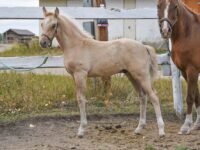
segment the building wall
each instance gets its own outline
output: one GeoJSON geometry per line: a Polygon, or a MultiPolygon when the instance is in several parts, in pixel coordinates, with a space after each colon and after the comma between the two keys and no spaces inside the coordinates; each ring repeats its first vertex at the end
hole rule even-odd
{"type": "MultiPolygon", "coordinates": [[[[116,39],[124,37],[138,40],[143,42],[152,43],[159,43],[161,39],[157,20],[109,20],[109,28],[108,26],[109,40],[111,40],[116,39]]],[[[142,8],[156,8],[156,0],[106,0],[106,6],[108,9],[113,8],[127,9],[142,8]]],[[[52,0],[40,0],[40,6],[61,6],[78,7],[82,7],[83,5],[83,0],[58,0],[60,1],[52,0]]],[[[79,24],[80,22],[81,24],[86,21],[92,21],[90,20],[79,20],[79,24]]]]}
{"type": "Polygon", "coordinates": [[[82,7],[83,5],[83,0],[67,0],[67,6],[74,7],[82,7]]]}
{"type": "Polygon", "coordinates": [[[157,5],[157,0],[136,0],[136,7],[139,8],[155,8],[157,5]]]}
{"type": "MultiPolygon", "coordinates": [[[[124,20],[124,36],[125,38],[136,39],[136,21],[134,20],[124,20]]],[[[136,7],[136,0],[124,0],[124,9],[135,9],[136,7]]]]}
{"type": "MultiPolygon", "coordinates": [[[[108,20],[109,26],[108,28],[109,40],[121,38],[123,37],[123,20],[108,20]]],[[[121,8],[119,9],[123,8],[124,2],[123,4],[123,0],[106,0],[106,8],[110,9],[113,8],[121,8]]]]}
{"type": "MultiPolygon", "coordinates": [[[[159,28],[158,21],[157,19],[153,20],[143,20],[141,19],[136,21],[136,38],[137,40],[149,43],[159,43],[161,41],[161,37],[159,28]]],[[[136,0],[136,8],[156,8],[157,5],[156,0],[136,0]]]]}
{"type": "Polygon", "coordinates": [[[30,41],[31,41],[34,36],[24,35],[25,36],[19,35],[17,34],[12,31],[9,31],[3,34],[3,42],[6,43],[15,43],[19,42],[22,43],[26,43],[30,41]]]}
{"type": "Polygon", "coordinates": [[[56,7],[63,6],[67,6],[67,0],[39,0],[39,6],[46,6],[51,7],[52,6],[53,7],[58,6],[56,7]]]}
{"type": "MultiPolygon", "coordinates": [[[[137,20],[109,20],[109,40],[115,39],[123,37],[127,38],[136,39],[136,40],[148,43],[160,43],[161,39],[162,41],[161,37],[157,19],[153,20],[144,20],[141,19],[137,20]]],[[[113,8],[127,9],[144,8],[156,8],[157,4],[156,5],[156,0],[114,0],[116,1],[110,0],[106,0],[107,7],[108,9],[113,8]]]]}
{"type": "Polygon", "coordinates": [[[13,32],[11,31],[7,31],[7,32],[3,34],[4,38],[4,43],[13,43],[18,42],[19,36],[13,32]]]}
{"type": "MultiPolygon", "coordinates": [[[[109,34],[109,40],[117,39],[120,38],[124,37],[126,38],[135,39],[136,30],[135,26],[136,26],[135,22],[136,24],[135,20],[109,20],[109,26],[108,30],[109,34]]],[[[106,0],[106,7],[109,9],[113,8],[126,9],[134,9],[136,6],[136,1],[134,0],[114,0],[116,1],[110,0],[106,0]]]]}

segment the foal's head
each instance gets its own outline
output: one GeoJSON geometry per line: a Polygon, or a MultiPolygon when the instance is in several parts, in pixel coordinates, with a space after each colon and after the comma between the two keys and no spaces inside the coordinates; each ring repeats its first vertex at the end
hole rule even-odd
{"type": "Polygon", "coordinates": [[[173,30],[173,28],[177,21],[178,17],[178,1],[180,0],[157,0],[158,17],[159,19],[160,31],[162,35],[163,38],[170,38],[173,30]]]}
{"type": "Polygon", "coordinates": [[[52,42],[57,33],[58,26],[58,22],[57,17],[58,19],[59,11],[57,7],[54,13],[51,13],[47,12],[46,8],[44,6],[43,9],[44,18],[41,24],[42,32],[41,38],[40,39],[40,43],[41,47],[46,48],[46,47],[50,47],[52,46],[52,42]]]}

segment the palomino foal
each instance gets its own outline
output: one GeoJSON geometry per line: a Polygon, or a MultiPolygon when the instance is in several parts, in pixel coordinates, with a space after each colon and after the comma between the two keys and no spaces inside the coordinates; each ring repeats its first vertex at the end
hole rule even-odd
{"type": "Polygon", "coordinates": [[[180,130],[179,134],[189,134],[192,128],[195,130],[200,129],[200,99],[198,85],[198,77],[200,70],[200,16],[188,8],[182,1],[178,0],[158,0],[158,14],[160,26],[161,33],[164,38],[169,38],[172,44],[172,58],[177,67],[181,70],[182,74],[185,79],[187,83],[187,99],[186,97],[187,105],[187,113],[185,121],[180,130]],[[197,113],[197,118],[195,123],[193,127],[192,109],[194,101],[195,102],[197,113]]]}
{"type": "Polygon", "coordinates": [[[106,77],[122,72],[126,74],[129,79],[135,87],[138,92],[141,99],[140,109],[140,119],[139,124],[134,133],[140,134],[142,130],[146,124],[146,96],[147,94],[150,98],[155,110],[159,129],[159,134],[161,137],[165,135],[164,130],[164,124],[161,113],[160,107],[159,100],[157,96],[152,88],[152,81],[156,74],[157,68],[156,58],[156,54],[153,48],[142,44],[133,40],[125,39],[116,40],[114,41],[102,42],[94,40],[92,37],[81,29],[73,19],[59,15],[59,11],[56,7],[55,13],[51,13],[47,12],[45,8],[43,8],[44,16],[45,17],[41,25],[42,27],[42,33],[40,41],[40,45],[43,47],[51,46],[53,38],[56,37],[56,38],[64,52],[64,64],[68,72],[72,75],[76,85],[76,93],[80,111],[80,126],[78,130],[78,136],[81,137],[84,135],[84,128],[86,127],[87,123],[85,107],[86,101],[85,95],[86,87],[86,81],[87,77],[106,77]]]}

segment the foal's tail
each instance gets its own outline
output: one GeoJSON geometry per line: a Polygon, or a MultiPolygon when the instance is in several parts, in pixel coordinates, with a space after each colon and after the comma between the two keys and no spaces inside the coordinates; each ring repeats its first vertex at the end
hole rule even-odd
{"type": "Polygon", "coordinates": [[[154,79],[156,79],[157,75],[157,56],[154,48],[150,46],[146,45],[145,46],[149,55],[149,61],[150,59],[149,64],[149,69],[151,77],[151,80],[153,83],[154,79]]]}

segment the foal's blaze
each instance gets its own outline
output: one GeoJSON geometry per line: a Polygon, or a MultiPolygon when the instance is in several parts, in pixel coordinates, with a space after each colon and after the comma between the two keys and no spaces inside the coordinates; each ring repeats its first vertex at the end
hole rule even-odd
{"type": "Polygon", "coordinates": [[[158,15],[159,19],[160,31],[162,35],[163,38],[170,38],[172,33],[173,29],[174,26],[177,21],[177,0],[158,0],[157,9],[158,7],[158,15]]]}
{"type": "Polygon", "coordinates": [[[45,17],[41,24],[42,32],[42,34],[40,40],[40,46],[43,48],[50,47],[52,46],[52,42],[57,33],[58,24],[57,22],[57,18],[59,14],[59,11],[57,7],[54,14],[50,13],[47,13],[47,11],[45,7],[43,7],[43,13],[45,17]]]}

